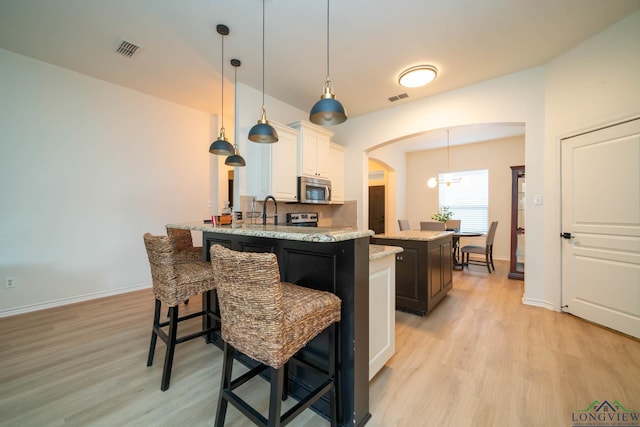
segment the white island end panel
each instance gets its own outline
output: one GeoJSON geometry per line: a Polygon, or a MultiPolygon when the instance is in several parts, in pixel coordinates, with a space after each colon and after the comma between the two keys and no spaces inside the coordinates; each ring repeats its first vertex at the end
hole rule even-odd
{"type": "Polygon", "coordinates": [[[379,248],[392,249],[384,251],[386,255],[381,257],[377,249],[372,247],[370,260],[369,275],[369,378],[370,381],[376,374],[395,353],[395,254],[402,251],[402,248],[383,246],[379,248]]]}

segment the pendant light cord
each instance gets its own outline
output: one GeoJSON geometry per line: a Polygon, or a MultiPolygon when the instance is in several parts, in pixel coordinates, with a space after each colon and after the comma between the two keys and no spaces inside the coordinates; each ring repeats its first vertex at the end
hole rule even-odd
{"type": "Polygon", "coordinates": [[[329,36],[329,17],[330,13],[329,6],[330,0],[327,0],[327,80],[330,80],[330,76],[329,57],[329,52],[330,48],[329,45],[330,41],[329,36]]]}
{"type": "Polygon", "coordinates": [[[450,173],[450,155],[449,130],[447,130],[447,173],[450,173]]]}
{"type": "Polygon", "coordinates": [[[263,0],[262,23],[262,112],[264,113],[265,109],[264,104],[265,106],[265,0],[263,0]]]}
{"type": "MultiPolygon", "coordinates": [[[[234,134],[234,138],[237,142],[237,137],[236,139],[235,135],[237,135],[237,120],[236,118],[238,117],[237,108],[237,65],[233,64],[233,60],[231,65],[234,65],[234,134]]],[[[237,156],[238,153],[238,149],[237,144],[238,143],[234,142],[234,151],[237,156]]]]}
{"type": "Polygon", "coordinates": [[[221,35],[222,39],[222,47],[221,68],[221,83],[222,81],[221,88],[222,107],[221,128],[224,129],[224,35],[221,35]]]}

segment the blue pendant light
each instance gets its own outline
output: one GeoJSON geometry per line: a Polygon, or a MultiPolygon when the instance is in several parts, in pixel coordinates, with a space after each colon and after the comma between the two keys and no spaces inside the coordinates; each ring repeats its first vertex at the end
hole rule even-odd
{"type": "Polygon", "coordinates": [[[224,125],[224,36],[229,35],[229,29],[226,25],[220,24],[216,27],[218,33],[222,36],[222,68],[221,75],[222,73],[221,82],[222,105],[221,124],[219,138],[210,145],[209,152],[213,154],[229,156],[236,154],[233,145],[226,139],[224,125]]]}
{"type": "Polygon", "coordinates": [[[248,139],[257,143],[273,143],[278,141],[278,135],[276,131],[269,123],[266,116],[266,111],[264,106],[265,94],[264,86],[265,78],[265,60],[264,56],[265,48],[265,0],[263,0],[263,12],[262,16],[263,20],[262,25],[262,43],[263,41],[262,50],[263,55],[262,62],[262,100],[261,117],[258,121],[257,124],[252,127],[249,132],[248,139]]]}
{"type": "MultiPolygon", "coordinates": [[[[236,143],[234,146],[234,154],[227,157],[225,161],[225,165],[237,167],[242,167],[246,166],[245,159],[241,156],[239,152],[239,148],[236,143]]],[[[237,59],[231,59],[231,65],[234,66],[234,107],[235,111],[234,113],[234,117],[238,117],[237,110],[238,112],[237,103],[237,68],[241,65],[241,61],[237,59]]],[[[237,134],[237,126],[236,128],[236,136],[237,134]]]]}
{"type": "Polygon", "coordinates": [[[329,69],[329,0],[327,0],[327,75],[323,92],[319,101],[317,101],[311,110],[309,120],[313,123],[324,126],[337,125],[347,120],[346,112],[343,106],[335,97],[333,90],[333,84],[330,78],[329,69]]]}

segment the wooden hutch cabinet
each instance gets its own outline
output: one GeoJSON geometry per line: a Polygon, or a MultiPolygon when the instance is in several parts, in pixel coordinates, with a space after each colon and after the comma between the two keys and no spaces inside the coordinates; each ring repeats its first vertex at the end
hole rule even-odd
{"type": "Polygon", "coordinates": [[[510,279],[524,280],[525,255],[524,250],[525,216],[525,193],[526,189],[525,176],[525,166],[511,166],[512,174],[512,196],[511,219],[510,267],[509,276],[510,279]]]}

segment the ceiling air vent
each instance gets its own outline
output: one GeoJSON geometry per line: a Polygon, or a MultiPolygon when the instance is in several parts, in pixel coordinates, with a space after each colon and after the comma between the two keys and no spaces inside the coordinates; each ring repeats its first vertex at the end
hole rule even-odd
{"type": "Polygon", "coordinates": [[[116,54],[117,53],[129,58],[133,57],[133,56],[139,48],[140,47],[136,45],[127,41],[123,40],[120,44],[116,50],[116,54]]]}
{"type": "Polygon", "coordinates": [[[408,98],[408,94],[406,93],[401,93],[403,94],[396,95],[388,98],[389,101],[392,102],[399,101],[397,100],[408,98]]]}

